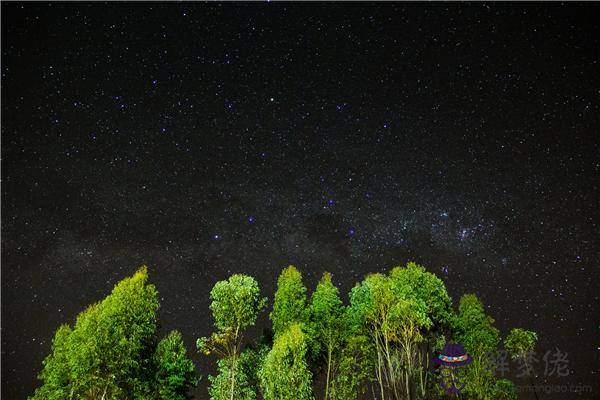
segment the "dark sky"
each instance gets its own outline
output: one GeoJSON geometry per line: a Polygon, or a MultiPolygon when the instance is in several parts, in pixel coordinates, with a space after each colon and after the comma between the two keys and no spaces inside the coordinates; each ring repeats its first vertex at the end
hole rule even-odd
{"type": "MultiPolygon", "coordinates": [[[[465,291],[479,294],[503,335],[514,325],[538,331],[539,383],[593,385],[593,393],[568,398],[591,398],[600,391],[599,267],[600,263],[600,34],[598,4],[414,4],[152,3],[105,3],[2,3],[2,398],[21,399],[32,393],[54,331],[89,304],[103,298],[117,282],[146,262],[161,297],[162,330],[180,329],[191,352],[196,338],[211,332],[207,293],[215,282],[236,271],[255,275],[270,298],[281,267],[297,264],[311,289],[323,271],[329,270],[345,292],[369,272],[416,260],[444,279],[455,302],[465,291]],[[557,348],[568,353],[570,376],[544,378],[543,353],[557,348]]],[[[210,361],[194,356],[204,376],[210,361]]],[[[196,396],[207,399],[205,378],[196,396]]],[[[564,393],[544,398],[564,399],[564,393]]]]}

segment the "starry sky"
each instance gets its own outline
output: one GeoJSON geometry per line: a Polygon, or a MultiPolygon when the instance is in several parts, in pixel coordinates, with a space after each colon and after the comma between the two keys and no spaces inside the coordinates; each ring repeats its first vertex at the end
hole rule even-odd
{"type": "MultiPolygon", "coordinates": [[[[599,309],[600,219],[600,30],[597,4],[379,3],[365,4],[217,3],[2,3],[2,396],[25,399],[37,385],[36,377],[56,327],[73,319],[87,305],[106,296],[114,284],[146,263],[160,294],[162,330],[180,329],[191,352],[196,338],[211,332],[208,293],[215,282],[237,271],[253,275],[271,299],[279,270],[291,263],[300,268],[310,289],[327,269],[345,293],[366,274],[415,260],[443,279],[455,301],[466,291],[479,294],[503,335],[515,325],[539,332],[538,354],[557,348],[568,353],[570,376],[543,378],[542,363],[539,383],[592,385],[594,394],[600,393],[600,313],[599,309]]],[[[201,373],[206,376],[212,362],[194,355],[201,373]]],[[[207,400],[205,378],[195,396],[207,400]]],[[[593,398],[590,393],[569,398],[593,398]]]]}

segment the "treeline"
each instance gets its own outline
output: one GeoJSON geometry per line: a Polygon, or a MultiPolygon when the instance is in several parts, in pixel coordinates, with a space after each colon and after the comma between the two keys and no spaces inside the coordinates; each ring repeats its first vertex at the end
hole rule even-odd
{"type": "MultiPolygon", "coordinates": [[[[211,336],[197,339],[198,350],[206,355],[216,354],[217,374],[208,377],[210,398],[214,400],[315,400],[315,378],[322,379],[323,390],[317,397],[326,400],[349,400],[363,398],[386,400],[415,399],[440,399],[447,396],[439,385],[440,375],[432,360],[447,342],[462,343],[472,359],[465,376],[466,384],[458,396],[464,399],[517,399],[512,382],[494,377],[494,356],[499,350],[501,338],[492,318],[486,314],[482,302],[473,294],[462,295],[456,312],[442,280],[415,263],[408,263],[407,267],[395,267],[387,274],[370,274],[350,291],[347,306],[343,301],[329,274],[325,273],[310,296],[299,271],[292,265],[281,272],[269,317],[273,327],[256,340],[246,340],[243,333],[257,322],[259,314],[267,308],[267,299],[261,295],[258,283],[250,276],[237,274],[215,284],[210,294],[215,329],[211,336]]],[[[144,266],[135,275],[120,282],[104,300],[91,306],[79,315],[73,328],[64,324],[56,332],[52,345],[52,352],[45,360],[39,377],[43,384],[30,399],[148,399],[181,400],[189,398],[189,391],[199,382],[193,362],[189,358],[180,335],[176,330],[158,341],[156,312],[159,306],[155,287],[147,282],[147,271],[144,266]]],[[[515,358],[523,357],[535,347],[536,333],[514,328],[505,341],[505,348],[515,358]]]]}

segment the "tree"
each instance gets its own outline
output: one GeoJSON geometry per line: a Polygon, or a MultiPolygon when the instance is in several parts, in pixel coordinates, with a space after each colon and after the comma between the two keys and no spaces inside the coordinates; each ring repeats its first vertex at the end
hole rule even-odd
{"type": "MultiPolygon", "coordinates": [[[[74,328],[66,337],[62,337],[62,347],[67,353],[48,356],[48,361],[62,359],[68,365],[60,367],[69,371],[68,385],[69,398],[123,398],[146,394],[150,391],[151,383],[144,372],[151,369],[151,359],[156,339],[156,312],[159,306],[154,285],[146,285],[147,269],[143,266],[133,277],[125,279],[115,286],[111,294],[102,301],[90,307],[79,315],[74,328]]],[[[55,375],[49,371],[43,371],[40,377],[55,375]]],[[[45,363],[45,369],[51,366],[58,367],[54,362],[45,363]]],[[[64,336],[64,330],[59,330],[60,335],[64,336]]]]}
{"type": "Polygon", "coordinates": [[[410,399],[410,392],[415,392],[419,397],[424,397],[429,381],[434,377],[429,367],[429,362],[437,346],[443,346],[444,336],[449,327],[453,315],[451,299],[443,282],[435,275],[426,271],[425,268],[413,262],[409,262],[406,267],[396,267],[391,270],[389,276],[398,297],[410,301],[404,305],[408,307],[405,312],[400,312],[403,317],[403,325],[401,340],[403,355],[405,390],[410,399]]]}
{"type": "Polygon", "coordinates": [[[453,314],[452,307],[452,301],[443,282],[435,275],[426,271],[424,267],[413,262],[409,262],[405,268],[399,267],[393,268],[390,272],[390,278],[402,297],[409,299],[414,299],[423,303],[427,317],[432,321],[431,328],[443,328],[451,323],[453,314]]]}
{"type": "Polygon", "coordinates": [[[293,266],[291,265],[282,271],[278,279],[277,288],[274,299],[273,309],[270,315],[275,335],[276,336],[285,331],[288,325],[298,322],[306,322],[306,295],[307,289],[303,283],[301,273],[293,266]]]}
{"type": "MultiPolygon", "coordinates": [[[[338,289],[332,282],[330,274],[324,273],[307,305],[307,291],[299,271],[292,266],[283,270],[279,277],[271,318],[275,332],[268,332],[258,344],[243,347],[244,330],[256,324],[259,312],[267,305],[254,278],[238,274],[216,283],[210,293],[210,307],[214,320],[214,332],[208,337],[198,339],[197,348],[205,354],[216,353],[218,374],[210,377],[209,395],[212,400],[257,400],[261,389],[263,400],[312,400],[313,362],[318,359],[317,367],[326,369],[324,400],[351,400],[367,396],[384,400],[439,398],[443,390],[433,381],[428,352],[441,349],[449,332],[452,340],[463,344],[473,359],[467,371],[466,384],[460,397],[479,400],[516,400],[516,391],[511,381],[494,378],[492,358],[500,341],[493,319],[486,314],[482,303],[474,294],[466,294],[460,298],[457,315],[453,312],[450,298],[442,281],[417,264],[410,263],[405,267],[394,267],[389,274],[370,274],[351,290],[349,306],[344,306],[338,289]]],[[[32,400],[113,400],[118,399],[185,400],[197,380],[180,333],[174,330],[158,342],[156,313],[159,306],[155,287],[147,283],[147,269],[143,267],[131,277],[119,282],[105,299],[90,306],[78,315],[74,326],[61,325],[52,340],[52,352],[44,361],[39,377],[43,384],[34,393],[32,400]]],[[[537,340],[537,333],[514,328],[503,343],[512,358],[523,360],[526,368],[537,340]]]]}
{"type": "Polygon", "coordinates": [[[423,336],[422,332],[431,326],[431,320],[427,317],[424,303],[414,299],[409,300],[400,300],[394,312],[398,314],[394,317],[397,319],[397,333],[401,351],[400,356],[403,365],[402,374],[404,377],[404,391],[408,399],[413,398],[417,396],[416,390],[414,386],[418,383],[422,389],[420,394],[423,395],[424,385],[422,373],[418,375],[419,382],[415,382],[418,367],[422,361],[419,355],[418,345],[423,341],[423,336]]]}
{"type": "Polygon", "coordinates": [[[60,400],[70,398],[74,395],[72,391],[73,384],[71,378],[72,374],[68,358],[70,350],[69,345],[69,339],[72,329],[67,325],[63,325],[58,328],[55,334],[52,344],[52,353],[43,361],[43,369],[38,378],[45,383],[35,391],[34,399],[60,400]]]}
{"type": "Polygon", "coordinates": [[[404,392],[408,399],[416,391],[413,387],[419,359],[417,346],[423,339],[422,332],[430,328],[433,322],[428,318],[426,303],[414,295],[411,286],[402,280],[402,270],[396,269],[388,276],[381,274],[374,274],[367,276],[364,281],[353,289],[350,295],[351,307],[359,316],[372,341],[375,351],[375,376],[379,385],[380,397],[384,399],[388,390],[392,398],[399,399],[404,392]]]}
{"type": "Polygon", "coordinates": [[[517,400],[517,395],[514,384],[510,380],[506,379],[500,379],[496,382],[494,400],[517,400]]]}
{"type": "Polygon", "coordinates": [[[398,346],[399,332],[399,309],[402,299],[397,296],[391,281],[388,277],[382,274],[373,274],[366,277],[363,282],[352,290],[350,297],[352,307],[361,315],[362,323],[367,330],[374,346],[376,359],[374,363],[375,367],[375,376],[379,384],[380,395],[382,400],[386,398],[386,392],[390,391],[393,399],[399,399],[401,390],[400,369],[400,354],[398,346]]]}
{"type": "Polygon", "coordinates": [[[317,344],[318,353],[325,360],[326,368],[326,383],[324,399],[329,399],[330,384],[332,371],[337,368],[338,357],[347,334],[345,326],[344,311],[344,306],[339,294],[338,288],[333,285],[331,279],[331,274],[325,272],[318,284],[316,289],[312,295],[309,311],[311,330],[315,335],[314,340],[317,344]]]}
{"type": "Polygon", "coordinates": [[[391,317],[391,309],[395,302],[392,289],[386,276],[382,274],[370,274],[361,283],[356,285],[351,291],[350,296],[351,310],[355,323],[363,328],[370,339],[374,349],[373,356],[375,357],[374,366],[375,377],[378,383],[381,400],[385,399],[386,388],[395,382],[395,368],[392,364],[393,355],[389,341],[394,338],[387,333],[390,327],[388,322],[391,317]]]}
{"type": "Polygon", "coordinates": [[[312,375],[306,362],[307,344],[307,339],[300,323],[293,323],[277,336],[271,350],[267,355],[259,373],[260,383],[265,400],[308,400],[313,399],[311,384],[312,384],[312,375]]]}
{"type": "Polygon", "coordinates": [[[505,340],[504,343],[505,348],[513,359],[521,359],[526,361],[526,355],[534,351],[534,348],[537,341],[537,334],[532,331],[528,331],[521,328],[513,328],[505,340]]]}
{"type": "Polygon", "coordinates": [[[338,362],[334,366],[332,373],[332,380],[329,398],[333,400],[346,400],[357,399],[361,395],[365,393],[367,384],[371,376],[370,372],[374,370],[372,353],[374,349],[369,337],[351,328],[348,329],[338,362]]]}
{"type": "Polygon", "coordinates": [[[538,398],[534,382],[534,375],[532,370],[532,366],[528,364],[528,357],[534,350],[537,340],[537,334],[532,331],[525,330],[521,328],[513,328],[504,341],[504,347],[513,359],[520,360],[524,363],[525,368],[529,375],[536,399],[538,398]]]}
{"type": "Polygon", "coordinates": [[[483,304],[475,294],[464,294],[459,301],[459,312],[455,327],[457,338],[464,345],[467,352],[471,353],[488,352],[496,350],[499,342],[499,332],[493,325],[495,320],[485,313],[483,304]]]}
{"type": "Polygon", "coordinates": [[[243,330],[255,324],[259,312],[266,306],[266,298],[261,297],[258,284],[254,278],[240,274],[234,274],[227,280],[217,282],[211,291],[210,296],[212,302],[210,306],[214,319],[214,324],[218,331],[210,336],[198,339],[197,344],[198,349],[207,355],[216,352],[223,358],[218,364],[220,373],[218,377],[208,377],[212,385],[210,392],[213,399],[223,399],[246,398],[240,394],[246,392],[247,385],[238,367],[238,359],[241,348],[243,330]],[[224,388],[226,382],[227,389],[224,388]]]}
{"type": "MultiPolygon", "coordinates": [[[[270,348],[260,343],[257,348],[249,347],[240,352],[237,363],[235,379],[236,380],[234,398],[237,400],[253,400],[257,398],[257,390],[259,383],[258,373],[270,348]]],[[[219,373],[215,376],[209,376],[209,380],[211,384],[209,388],[209,394],[211,399],[218,399],[229,398],[230,394],[230,386],[232,369],[230,364],[231,358],[221,358],[217,363],[219,373]]]]}
{"type": "Polygon", "coordinates": [[[191,388],[196,386],[198,380],[195,375],[195,368],[193,362],[188,358],[186,349],[182,339],[181,334],[177,331],[171,331],[168,335],[159,342],[154,356],[156,369],[155,375],[156,389],[157,397],[161,399],[178,400],[184,400],[189,398],[188,393],[191,388]]]}
{"type": "MultiPolygon", "coordinates": [[[[157,386],[155,361],[157,323],[156,312],[159,306],[155,286],[147,284],[148,274],[145,265],[137,271],[134,275],[119,282],[105,299],[89,307],[78,315],[74,328],[62,326],[57,330],[53,343],[52,352],[44,362],[44,367],[40,375],[43,384],[35,393],[32,399],[116,399],[153,398],[157,386]]],[[[161,377],[168,380],[171,372],[164,370],[161,377]]],[[[193,366],[190,361],[188,366],[193,366]]]]}
{"type": "MultiPolygon", "coordinates": [[[[240,359],[237,360],[236,365],[232,365],[232,358],[222,358],[217,361],[218,374],[214,376],[209,376],[210,385],[208,390],[210,398],[216,400],[221,399],[252,400],[256,399],[256,392],[250,383],[245,369],[240,366],[240,359]],[[231,382],[234,382],[233,387],[231,382]]],[[[242,351],[240,358],[243,353],[242,351]]]]}
{"type": "Polygon", "coordinates": [[[493,399],[494,395],[496,380],[493,374],[493,366],[490,361],[490,355],[495,353],[500,340],[498,330],[493,326],[494,320],[485,313],[482,302],[473,294],[466,294],[461,297],[459,304],[459,313],[456,319],[454,337],[455,341],[463,344],[467,352],[472,356],[473,360],[469,366],[467,383],[464,392],[468,397],[479,399],[493,399]]]}

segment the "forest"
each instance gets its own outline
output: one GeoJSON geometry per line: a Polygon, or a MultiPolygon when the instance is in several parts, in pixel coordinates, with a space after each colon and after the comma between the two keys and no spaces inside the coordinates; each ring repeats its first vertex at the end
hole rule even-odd
{"type": "MultiPolygon", "coordinates": [[[[217,374],[207,376],[208,395],[212,400],[307,400],[311,399],[338,400],[366,399],[402,400],[458,398],[463,399],[517,399],[513,382],[494,376],[494,354],[503,349],[514,359],[524,358],[536,345],[537,333],[514,327],[503,340],[480,299],[475,294],[463,294],[455,308],[442,280],[418,264],[411,262],[405,266],[392,268],[387,274],[371,273],[352,288],[345,303],[329,272],[324,274],[310,294],[303,281],[301,272],[293,266],[286,267],[280,274],[272,304],[262,295],[257,281],[251,276],[236,274],[215,284],[209,294],[214,329],[210,336],[197,339],[197,351],[215,361],[217,374]],[[449,343],[461,344],[470,357],[468,365],[451,368],[432,361],[449,343]],[[248,338],[243,336],[263,312],[267,313],[272,325],[260,337],[248,338]],[[455,392],[440,383],[454,380],[455,392]]],[[[73,326],[64,324],[56,330],[51,349],[38,376],[42,384],[29,399],[36,400],[91,399],[145,399],[182,400],[191,398],[190,392],[203,378],[190,357],[179,332],[172,331],[162,338],[158,337],[158,294],[154,285],[148,283],[148,270],[144,265],[132,276],[120,281],[106,298],[90,306],[78,315],[73,326]]]]}

